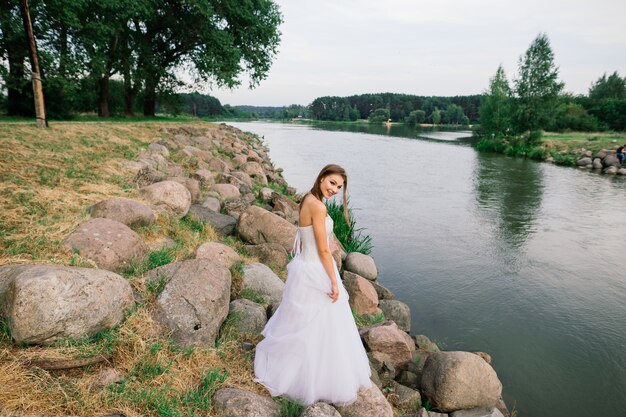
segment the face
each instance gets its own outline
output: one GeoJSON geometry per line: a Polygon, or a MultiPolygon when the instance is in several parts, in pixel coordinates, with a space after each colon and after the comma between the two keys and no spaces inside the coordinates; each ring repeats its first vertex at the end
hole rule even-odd
{"type": "Polygon", "coordinates": [[[330,198],[339,192],[340,192],[344,185],[344,181],[342,176],[338,174],[330,174],[330,175],[323,177],[321,181],[320,188],[324,197],[326,198],[330,198]]]}

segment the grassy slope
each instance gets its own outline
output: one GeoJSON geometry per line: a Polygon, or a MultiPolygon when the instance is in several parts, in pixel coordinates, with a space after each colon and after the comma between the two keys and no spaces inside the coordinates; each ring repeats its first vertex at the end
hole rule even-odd
{"type": "MultiPolygon", "coordinates": [[[[159,335],[149,315],[158,289],[146,288],[136,279],[144,271],[160,264],[187,258],[200,243],[218,238],[210,227],[184,220],[162,217],[156,225],[136,230],[148,242],[168,236],[177,242],[175,250],[153,252],[149,261],[122,273],[147,301],[136,308],[122,325],[87,340],[77,341],[67,340],[50,347],[20,347],[12,344],[5,323],[0,326],[0,404],[9,409],[65,415],[95,416],[120,411],[128,416],[214,415],[210,408],[210,394],[223,383],[262,393],[261,388],[252,382],[251,353],[240,349],[240,337],[222,333],[218,349],[182,349],[159,335]],[[43,371],[26,366],[25,361],[36,358],[71,359],[91,356],[97,353],[108,353],[113,356],[110,363],[69,371],[43,371]],[[112,364],[124,378],[121,382],[102,389],[93,386],[99,372],[112,364]]],[[[140,150],[161,137],[158,122],[117,123],[89,122],[54,122],[48,130],[38,130],[30,123],[0,123],[0,264],[29,263],[93,266],[91,262],[63,248],[62,241],[79,224],[89,217],[85,209],[94,203],[113,196],[138,198],[131,172],[120,169],[123,161],[136,159],[140,150]]],[[[234,289],[240,278],[234,267],[234,289]]],[[[236,248],[242,246],[231,239],[230,243],[236,248]]],[[[167,127],[176,126],[168,121],[167,127]]]]}

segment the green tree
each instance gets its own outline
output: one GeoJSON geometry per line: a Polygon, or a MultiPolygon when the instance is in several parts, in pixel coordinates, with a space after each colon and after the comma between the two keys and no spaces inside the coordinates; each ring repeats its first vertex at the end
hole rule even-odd
{"type": "Polygon", "coordinates": [[[461,107],[455,104],[450,104],[445,111],[444,116],[445,123],[457,125],[460,124],[464,124],[467,118],[464,113],[461,107]]]}
{"type": "Polygon", "coordinates": [[[373,111],[370,115],[368,119],[370,123],[382,123],[387,121],[390,117],[390,112],[389,108],[383,107],[385,108],[379,108],[373,111]]]}
{"type": "MultiPolygon", "coordinates": [[[[519,131],[537,131],[553,123],[559,95],[565,85],[558,81],[558,69],[554,63],[554,55],[546,34],[541,33],[537,36],[523,56],[519,60],[519,72],[518,77],[515,81],[515,91],[517,100],[516,119],[519,131]]],[[[531,138],[537,135],[530,135],[531,138]]]]}
{"type": "Polygon", "coordinates": [[[616,70],[614,73],[607,77],[606,73],[593,84],[589,91],[589,98],[596,101],[607,99],[626,99],[626,78],[621,78],[616,70]]]}
{"type": "Polygon", "coordinates": [[[422,110],[414,110],[409,113],[409,116],[405,117],[405,122],[408,124],[413,125],[424,122],[425,116],[425,112],[422,110]]]}
{"type": "Polygon", "coordinates": [[[438,107],[435,107],[430,117],[433,124],[436,125],[440,123],[442,118],[441,111],[438,107]]]}
{"type": "Polygon", "coordinates": [[[489,89],[484,98],[480,108],[480,126],[482,132],[491,136],[502,137],[513,132],[511,131],[512,111],[512,103],[511,90],[503,68],[500,64],[495,75],[491,78],[489,89]]]}

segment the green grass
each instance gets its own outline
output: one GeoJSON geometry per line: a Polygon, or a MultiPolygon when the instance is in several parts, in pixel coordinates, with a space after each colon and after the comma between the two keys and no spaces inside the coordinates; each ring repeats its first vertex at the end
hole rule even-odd
{"type": "Polygon", "coordinates": [[[102,331],[91,337],[77,339],[69,338],[57,341],[53,346],[72,353],[77,358],[87,358],[103,354],[112,354],[116,344],[120,337],[119,326],[102,331]]]}
{"type": "Polygon", "coordinates": [[[240,298],[243,298],[254,302],[258,304],[264,305],[268,302],[267,301],[263,295],[258,292],[248,288],[245,288],[241,290],[239,294],[240,298]]]}
{"type": "Polygon", "coordinates": [[[281,397],[280,397],[275,400],[280,406],[280,417],[299,417],[306,407],[300,403],[300,402],[281,397]]]}
{"type": "Polygon", "coordinates": [[[333,219],[334,225],[334,233],[343,246],[347,253],[358,252],[369,255],[372,249],[372,241],[371,236],[364,234],[364,228],[356,228],[356,221],[354,217],[352,209],[348,207],[348,212],[350,220],[349,225],[344,216],[343,206],[339,203],[331,200],[326,203],[328,215],[333,219]]]}
{"type": "Polygon", "coordinates": [[[358,328],[370,326],[376,324],[384,322],[386,320],[384,314],[380,313],[375,315],[359,315],[352,309],[352,313],[358,328]]]}

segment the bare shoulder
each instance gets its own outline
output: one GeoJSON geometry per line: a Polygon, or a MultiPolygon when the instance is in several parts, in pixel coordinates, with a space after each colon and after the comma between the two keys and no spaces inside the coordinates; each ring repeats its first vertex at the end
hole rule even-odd
{"type": "Polygon", "coordinates": [[[316,198],[311,194],[307,194],[304,198],[302,207],[312,214],[313,216],[322,214],[325,216],[327,211],[326,206],[324,203],[316,198]]]}

